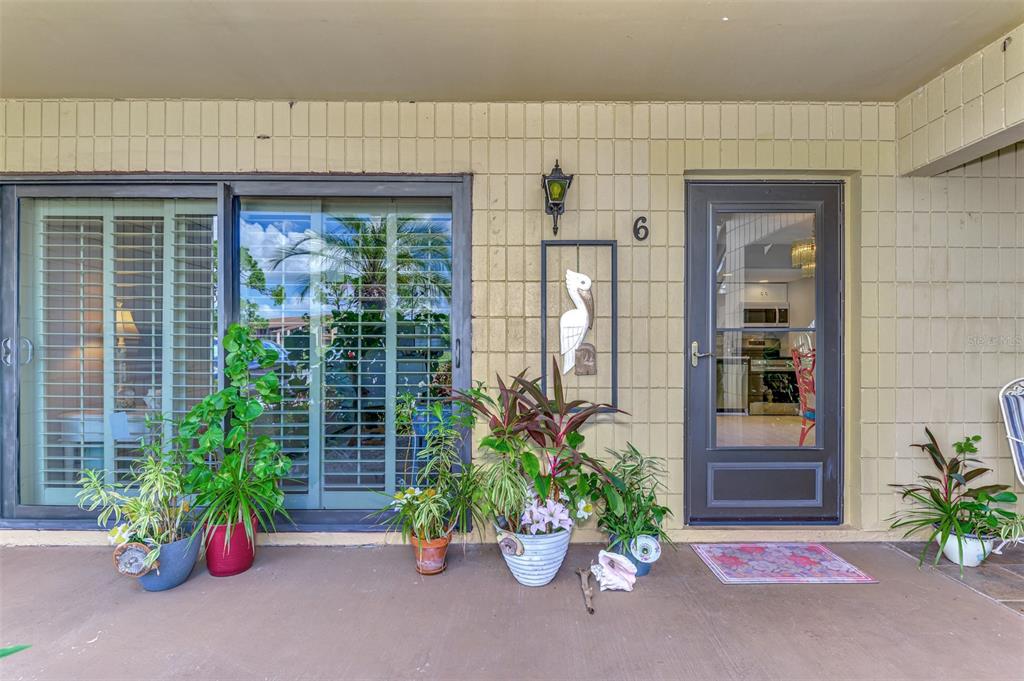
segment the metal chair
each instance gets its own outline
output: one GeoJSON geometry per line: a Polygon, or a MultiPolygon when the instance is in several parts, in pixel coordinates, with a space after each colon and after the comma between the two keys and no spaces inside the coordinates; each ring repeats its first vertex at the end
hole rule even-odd
{"type": "Polygon", "coordinates": [[[1016,474],[1020,483],[1024,486],[1024,378],[1019,378],[1009,383],[1003,387],[999,394],[999,401],[1016,474]]]}

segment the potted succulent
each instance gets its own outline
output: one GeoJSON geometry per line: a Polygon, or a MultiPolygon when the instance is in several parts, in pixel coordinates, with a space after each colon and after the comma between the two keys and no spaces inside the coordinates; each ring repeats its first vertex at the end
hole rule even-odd
{"type": "Polygon", "coordinates": [[[287,515],[281,483],[290,469],[291,461],[281,453],[278,445],[266,435],[253,436],[253,425],[269,406],[281,401],[278,377],[270,368],[278,358],[278,352],[253,337],[245,327],[232,323],[224,336],[226,386],[195,405],[183,419],[178,431],[180,440],[179,449],[185,453],[190,467],[186,477],[186,491],[195,495],[194,504],[202,509],[198,522],[203,534],[208,571],[215,576],[229,576],[243,572],[252,566],[255,554],[255,535],[259,526],[273,528],[275,514],[287,515]]]}
{"type": "Polygon", "coordinates": [[[592,416],[611,406],[582,401],[566,401],[557,362],[553,362],[553,398],[548,398],[539,387],[538,380],[528,380],[520,373],[508,385],[498,376],[498,396],[491,396],[480,386],[457,395],[457,399],[469,406],[486,422],[489,432],[479,443],[485,458],[481,480],[481,491],[486,512],[494,521],[499,548],[514,577],[524,586],[543,586],[553,579],[564,560],[573,526],[572,509],[576,509],[577,520],[587,517],[586,505],[597,487],[609,490],[622,483],[597,461],[582,451],[584,437],[579,431],[592,416]]]}
{"type": "Polygon", "coordinates": [[[670,509],[658,502],[657,493],[662,488],[665,471],[656,459],[644,456],[632,443],[628,443],[624,451],[606,450],[615,458],[610,470],[622,484],[622,489],[613,487],[616,499],[604,498],[605,508],[598,521],[598,527],[609,535],[609,550],[626,556],[637,567],[637,577],[648,574],[653,564],[661,555],[661,542],[672,542],[662,528],[663,519],[671,515],[670,509]]]}
{"type": "MultiPolygon", "coordinates": [[[[1005,485],[967,486],[971,482],[991,469],[973,465],[980,462],[969,455],[977,453],[977,444],[982,438],[977,434],[954,443],[955,456],[947,459],[930,430],[925,428],[929,442],[913,445],[928,453],[938,475],[921,475],[918,484],[892,486],[900,490],[902,500],[911,502],[909,507],[898,511],[891,517],[893,529],[906,528],[906,538],[920,531],[929,532],[927,543],[919,556],[922,564],[929,545],[934,540],[948,560],[960,565],[961,575],[964,567],[976,567],[990,555],[1001,527],[1013,521],[1017,514],[997,506],[1016,502],[1017,498],[1005,485]]],[[[939,560],[937,552],[935,562],[939,560]]]]}
{"type": "Polygon", "coordinates": [[[99,510],[98,523],[105,528],[111,521],[115,524],[109,533],[110,542],[115,546],[114,564],[120,574],[138,578],[141,585],[146,591],[160,591],[176,587],[187,579],[197,559],[201,541],[191,535],[191,510],[184,491],[183,465],[173,448],[166,445],[164,436],[165,422],[162,418],[147,419],[148,435],[141,440],[142,457],[133,462],[124,482],[111,482],[111,473],[101,470],[85,469],[79,481],[81,488],[77,495],[79,507],[91,511],[99,510]]]}
{"type": "Polygon", "coordinates": [[[417,572],[426,575],[438,574],[446,569],[446,555],[453,531],[458,527],[466,528],[472,521],[479,527],[483,519],[479,502],[480,490],[480,473],[472,463],[462,461],[459,450],[463,434],[472,421],[471,416],[463,410],[453,412],[440,402],[434,402],[429,409],[432,425],[425,437],[425,447],[416,455],[421,464],[415,479],[415,485],[398,491],[376,515],[382,519],[381,524],[392,530],[401,532],[402,538],[413,546],[417,572]]]}

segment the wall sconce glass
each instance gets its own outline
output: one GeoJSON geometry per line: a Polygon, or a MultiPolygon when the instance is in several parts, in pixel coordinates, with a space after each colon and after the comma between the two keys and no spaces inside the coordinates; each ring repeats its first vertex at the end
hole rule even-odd
{"type": "Polygon", "coordinates": [[[543,176],[542,184],[546,197],[545,212],[553,217],[553,231],[556,236],[558,232],[558,218],[564,211],[565,198],[573,179],[573,175],[565,175],[562,171],[557,160],[550,174],[543,176]]]}

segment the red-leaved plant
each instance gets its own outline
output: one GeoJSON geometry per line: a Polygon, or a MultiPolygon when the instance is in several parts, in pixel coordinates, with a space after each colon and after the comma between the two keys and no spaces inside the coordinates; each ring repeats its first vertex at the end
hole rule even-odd
{"type": "Polygon", "coordinates": [[[584,438],[580,430],[591,418],[603,411],[624,413],[610,405],[580,400],[566,401],[559,365],[552,360],[552,397],[548,398],[539,385],[539,379],[526,379],[524,371],[507,383],[498,376],[496,397],[490,395],[481,385],[464,392],[457,392],[455,399],[469,406],[487,423],[490,433],[480,441],[481,449],[492,455],[484,470],[484,493],[489,511],[500,525],[516,532],[532,486],[540,500],[552,498],[570,506],[580,500],[592,500],[600,495],[612,508],[622,505],[617,489],[623,489],[623,483],[600,462],[581,450],[584,438]]]}

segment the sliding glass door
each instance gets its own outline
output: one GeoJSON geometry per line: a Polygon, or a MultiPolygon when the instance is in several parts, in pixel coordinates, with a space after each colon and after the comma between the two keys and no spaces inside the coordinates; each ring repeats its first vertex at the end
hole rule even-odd
{"type": "MultiPolygon", "coordinates": [[[[8,177],[0,182],[0,365],[0,522],[36,527],[87,527],[93,514],[75,508],[82,470],[102,470],[112,483],[119,480],[139,456],[153,417],[179,418],[222,383],[220,337],[227,325],[240,321],[277,352],[284,401],[258,423],[294,459],[292,478],[286,481],[287,505],[298,528],[358,529],[372,525],[366,515],[399,486],[412,483],[421,461],[417,458],[437,408],[448,411],[451,390],[470,386],[471,178],[467,175],[371,176],[153,175],[121,175],[8,177]]],[[[155,425],[169,435],[171,425],[155,425]]]]}
{"type": "Polygon", "coordinates": [[[279,354],[278,368],[285,400],[260,426],[293,458],[293,478],[286,483],[290,507],[303,509],[364,509],[380,505],[380,493],[393,493],[397,485],[411,483],[417,464],[415,456],[429,423],[431,404],[449,395],[452,387],[452,199],[275,198],[245,197],[239,201],[239,317],[279,354]]]}
{"type": "Polygon", "coordinates": [[[19,274],[20,444],[18,475],[22,505],[72,505],[82,469],[105,469],[112,480],[126,471],[139,452],[139,440],[147,433],[146,417],[162,414],[179,417],[216,386],[214,346],[217,334],[216,263],[216,201],[210,200],[26,198],[20,204],[19,274]]]}

